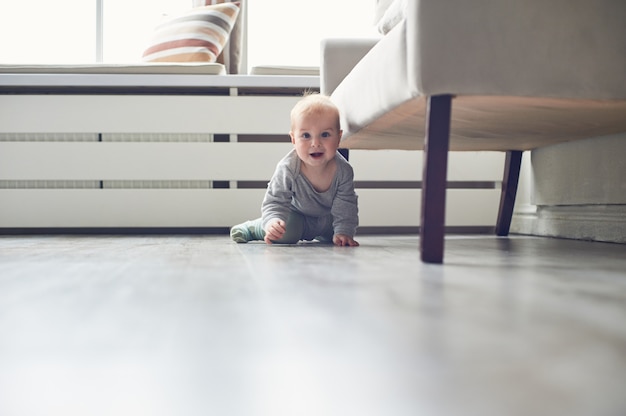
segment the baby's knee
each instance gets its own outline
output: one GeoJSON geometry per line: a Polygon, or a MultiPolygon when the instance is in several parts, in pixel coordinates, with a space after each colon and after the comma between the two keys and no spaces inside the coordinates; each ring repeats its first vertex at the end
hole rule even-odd
{"type": "Polygon", "coordinates": [[[271,242],[281,244],[295,244],[302,239],[304,228],[304,218],[301,214],[292,211],[289,216],[286,222],[285,228],[286,230],[283,236],[279,239],[271,242]]]}

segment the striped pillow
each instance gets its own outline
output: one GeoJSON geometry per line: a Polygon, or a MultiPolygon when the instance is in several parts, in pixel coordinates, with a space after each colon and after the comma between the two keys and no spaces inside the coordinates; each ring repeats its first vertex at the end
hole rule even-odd
{"type": "Polygon", "coordinates": [[[143,61],[148,62],[215,62],[225,45],[239,13],[239,3],[224,3],[215,5],[195,8],[160,25],[156,29],[150,44],[143,54],[143,61]]]}
{"type": "Polygon", "coordinates": [[[193,7],[198,7],[231,2],[240,3],[240,12],[235,24],[230,34],[229,39],[216,62],[224,65],[226,70],[230,74],[237,74],[241,73],[242,67],[242,50],[243,26],[242,19],[244,11],[244,0],[193,0],[193,7]]]}

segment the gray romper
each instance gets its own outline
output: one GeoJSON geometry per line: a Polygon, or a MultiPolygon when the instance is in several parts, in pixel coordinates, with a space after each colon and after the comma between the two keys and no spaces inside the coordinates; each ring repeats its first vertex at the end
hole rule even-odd
{"type": "Polygon", "coordinates": [[[302,217],[303,227],[301,234],[295,238],[293,242],[300,240],[311,240],[317,237],[323,237],[329,240],[336,234],[343,234],[351,237],[355,235],[358,224],[358,213],[357,196],[354,189],[353,176],[353,169],[343,156],[337,152],[335,158],[337,166],[335,177],[329,189],[324,192],[317,192],[300,170],[301,162],[293,148],[278,164],[268,186],[262,205],[262,223],[263,229],[270,220],[278,218],[287,223],[287,234],[291,233],[289,228],[292,221],[288,220],[296,213],[295,217],[302,217]]]}

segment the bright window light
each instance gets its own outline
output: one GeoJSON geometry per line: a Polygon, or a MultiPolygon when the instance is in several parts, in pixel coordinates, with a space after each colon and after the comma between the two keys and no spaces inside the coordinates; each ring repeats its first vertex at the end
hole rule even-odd
{"type": "Polygon", "coordinates": [[[8,64],[69,64],[92,63],[95,59],[95,45],[96,41],[95,22],[96,1],[82,0],[31,0],[27,1],[19,0],[1,0],[0,6],[0,63],[8,64]]]}
{"type": "Polygon", "coordinates": [[[143,52],[148,44],[156,26],[171,17],[191,8],[192,0],[103,0],[104,9],[103,18],[103,61],[109,63],[133,63],[140,62],[143,52]]]}
{"type": "MultiPolygon", "coordinates": [[[[319,40],[328,37],[375,36],[373,21],[375,0],[271,0],[247,0],[247,67],[263,65],[306,66],[319,66],[319,40]]],[[[97,62],[96,25],[98,13],[96,0],[1,0],[0,8],[0,64],[88,64],[97,62]]],[[[180,13],[192,7],[194,0],[102,0],[103,46],[102,61],[106,63],[141,63],[141,55],[149,42],[155,27],[170,16],[180,13]]]]}
{"type": "Polygon", "coordinates": [[[305,0],[273,0],[270,7],[267,1],[259,0],[251,0],[248,4],[248,66],[271,65],[300,66],[319,66],[320,59],[319,46],[322,38],[372,36],[376,34],[374,27],[374,18],[375,0],[369,0],[305,0]]]}

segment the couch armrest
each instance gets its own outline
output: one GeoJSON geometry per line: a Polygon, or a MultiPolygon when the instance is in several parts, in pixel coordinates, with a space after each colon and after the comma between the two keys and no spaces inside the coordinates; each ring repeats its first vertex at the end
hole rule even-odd
{"type": "Polygon", "coordinates": [[[333,38],[333,39],[323,39],[320,46],[321,54],[320,85],[322,94],[330,95],[341,82],[350,72],[355,65],[359,62],[381,38],[359,38],[343,39],[333,38]]]}

